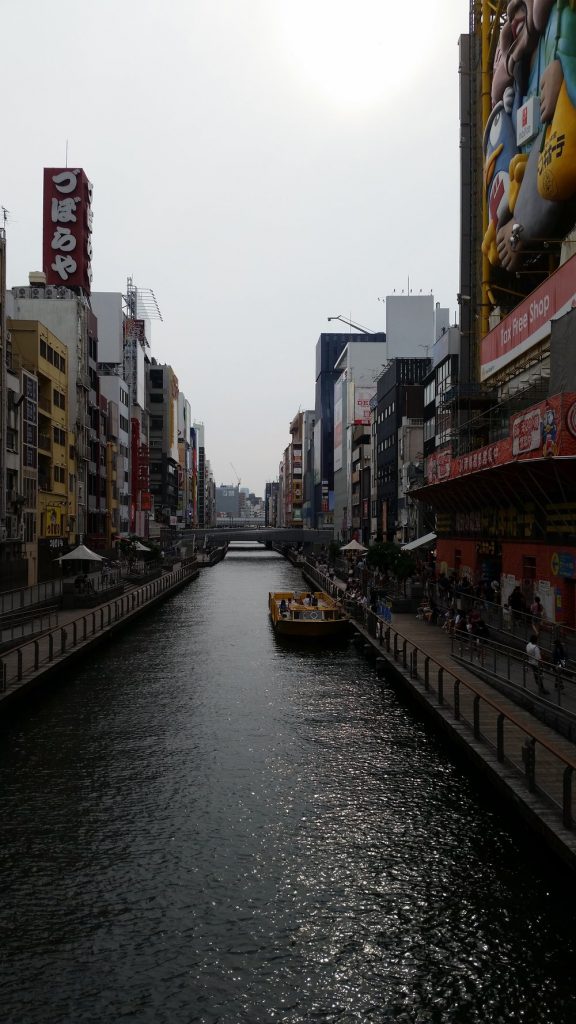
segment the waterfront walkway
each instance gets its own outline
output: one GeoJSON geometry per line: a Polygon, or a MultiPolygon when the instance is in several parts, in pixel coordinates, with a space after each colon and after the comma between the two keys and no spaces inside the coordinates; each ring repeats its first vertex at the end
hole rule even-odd
{"type": "Polygon", "coordinates": [[[58,611],[58,626],[25,643],[5,652],[0,658],[0,708],[20,697],[24,692],[40,685],[56,674],[66,671],[75,660],[85,655],[90,648],[101,642],[196,577],[199,569],[193,561],[177,567],[150,581],[130,586],[123,594],[92,608],[81,611],[77,609],[58,611]]]}
{"type": "MultiPolygon", "coordinates": [[[[550,717],[562,713],[552,701],[522,688],[522,705],[476,673],[483,667],[464,664],[453,657],[451,637],[439,627],[431,625],[412,614],[393,614],[391,623],[386,622],[367,607],[356,606],[353,615],[358,641],[364,645],[367,656],[374,658],[379,675],[394,685],[399,685],[490,781],[504,798],[511,801],[520,814],[572,869],[576,869],[576,806],[573,794],[573,783],[576,770],[576,748],[573,742],[534,715],[545,704],[550,717]]],[[[340,579],[331,579],[310,565],[301,565],[304,574],[332,594],[343,596],[344,584],[340,579]]],[[[571,694],[564,703],[575,701],[571,694]]]]}

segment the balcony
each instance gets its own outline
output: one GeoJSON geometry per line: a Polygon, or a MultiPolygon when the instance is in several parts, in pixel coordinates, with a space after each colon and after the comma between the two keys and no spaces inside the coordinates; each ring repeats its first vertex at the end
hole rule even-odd
{"type": "Polygon", "coordinates": [[[49,434],[45,434],[38,432],[38,449],[44,452],[51,453],[52,449],[51,437],[49,434]]]}
{"type": "Polygon", "coordinates": [[[52,404],[50,399],[43,396],[44,395],[38,395],[38,404],[40,408],[45,411],[48,415],[52,416],[52,404]]]}

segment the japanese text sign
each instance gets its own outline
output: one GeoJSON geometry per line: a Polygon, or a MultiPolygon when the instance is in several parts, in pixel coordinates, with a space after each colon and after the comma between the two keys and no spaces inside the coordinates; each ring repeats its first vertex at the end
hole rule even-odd
{"type": "Polygon", "coordinates": [[[91,264],[92,252],[91,236],[92,230],[92,186],[81,168],[44,168],[43,242],[43,268],[48,284],[82,288],[86,293],[90,293],[92,276],[91,264]]]}

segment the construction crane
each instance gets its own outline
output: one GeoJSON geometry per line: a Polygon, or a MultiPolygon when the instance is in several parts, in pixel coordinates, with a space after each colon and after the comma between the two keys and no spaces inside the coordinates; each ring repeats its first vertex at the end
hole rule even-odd
{"type": "Polygon", "coordinates": [[[238,489],[240,488],[241,484],[241,479],[234,465],[230,462],[230,465],[233,470],[235,475],[237,479],[237,485],[238,489]]]}

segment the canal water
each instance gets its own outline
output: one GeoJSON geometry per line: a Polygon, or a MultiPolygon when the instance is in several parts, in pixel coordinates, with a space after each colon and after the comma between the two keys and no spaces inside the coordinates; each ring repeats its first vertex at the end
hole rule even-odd
{"type": "Polygon", "coordinates": [[[527,836],[509,830],[509,822],[430,731],[375,674],[351,643],[326,651],[282,644],[274,637],[265,612],[269,589],[301,588],[299,572],[270,551],[238,549],[106,649],[87,668],[1,727],[0,737],[0,1019],[6,1024],[244,1024],[370,1021],[394,1024],[497,1024],[503,1022],[572,1024],[576,1018],[574,905],[551,861],[533,856],[527,836]]]}

